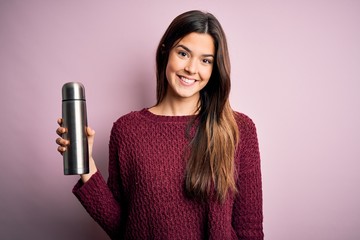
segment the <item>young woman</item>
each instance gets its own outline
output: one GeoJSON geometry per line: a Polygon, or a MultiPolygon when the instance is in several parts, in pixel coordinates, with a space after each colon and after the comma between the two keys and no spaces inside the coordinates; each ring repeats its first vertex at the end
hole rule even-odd
{"type": "MultiPolygon", "coordinates": [[[[114,124],[111,132],[109,148],[109,177],[107,183],[97,169],[92,156],[90,173],[81,175],[81,180],[75,185],[73,192],[91,216],[96,220],[112,239],[228,239],[263,239],[262,220],[262,195],[259,151],[255,125],[246,115],[232,111],[229,103],[230,81],[230,63],[225,35],[219,21],[211,14],[198,11],[188,11],[175,18],[166,31],[159,44],[156,55],[157,73],[157,102],[155,106],[132,112],[119,118],[114,124]]],[[[59,153],[65,152],[68,141],[60,137],[57,140],[59,153]]],[[[90,157],[95,133],[88,127],[90,157]]],[[[60,126],[56,132],[61,136],[66,130],[60,126]]]]}

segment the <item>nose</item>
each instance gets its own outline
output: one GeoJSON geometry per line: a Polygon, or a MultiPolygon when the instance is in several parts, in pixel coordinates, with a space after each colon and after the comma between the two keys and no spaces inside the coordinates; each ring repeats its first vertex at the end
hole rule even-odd
{"type": "Polygon", "coordinates": [[[196,61],[193,59],[189,59],[189,60],[186,66],[185,67],[185,71],[190,74],[192,75],[197,73],[198,69],[198,67],[196,61]]]}

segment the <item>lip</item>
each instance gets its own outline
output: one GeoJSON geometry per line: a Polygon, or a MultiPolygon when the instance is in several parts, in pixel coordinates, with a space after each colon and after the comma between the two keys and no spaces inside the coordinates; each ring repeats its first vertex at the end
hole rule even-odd
{"type": "Polygon", "coordinates": [[[196,83],[199,80],[196,80],[196,79],[181,75],[177,75],[179,79],[181,84],[186,86],[190,86],[196,83]]]}

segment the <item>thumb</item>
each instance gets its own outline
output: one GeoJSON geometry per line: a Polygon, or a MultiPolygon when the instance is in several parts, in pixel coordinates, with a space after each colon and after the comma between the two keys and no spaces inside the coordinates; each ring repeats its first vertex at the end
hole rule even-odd
{"type": "Polygon", "coordinates": [[[87,127],[86,131],[87,129],[87,134],[90,138],[91,137],[95,135],[95,129],[94,131],[91,127],[87,127]]]}

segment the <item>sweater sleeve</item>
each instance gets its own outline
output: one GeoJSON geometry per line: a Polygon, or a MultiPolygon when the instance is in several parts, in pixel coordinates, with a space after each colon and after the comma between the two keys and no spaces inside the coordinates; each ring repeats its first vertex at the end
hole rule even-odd
{"type": "Polygon", "coordinates": [[[99,170],[84,184],[80,180],[73,189],[73,193],[78,199],[89,214],[104,230],[112,239],[114,239],[120,236],[123,225],[121,221],[122,220],[121,216],[122,210],[119,191],[120,193],[119,168],[117,157],[116,138],[114,132],[114,127],[113,127],[110,139],[109,150],[109,177],[107,185],[99,170]]]}
{"type": "Polygon", "coordinates": [[[240,129],[240,141],[238,157],[239,161],[237,185],[238,192],[235,197],[232,215],[232,225],[239,239],[248,240],[263,240],[264,236],[263,231],[262,192],[260,157],[256,128],[254,124],[250,118],[244,116],[239,127],[240,129]]]}

